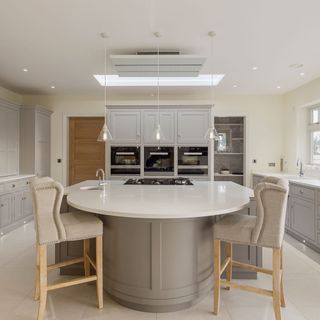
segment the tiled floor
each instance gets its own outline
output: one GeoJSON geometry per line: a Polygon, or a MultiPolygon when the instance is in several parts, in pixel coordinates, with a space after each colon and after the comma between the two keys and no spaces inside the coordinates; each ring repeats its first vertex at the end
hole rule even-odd
{"type": "MultiPolygon", "coordinates": [[[[221,314],[217,317],[211,313],[212,303],[212,295],[208,295],[204,300],[194,307],[180,312],[156,314],[139,312],[121,306],[114,302],[105,293],[105,305],[103,310],[99,310],[95,307],[96,299],[94,285],[83,285],[50,292],[48,296],[46,319],[70,319],[74,320],[83,319],[96,320],[100,319],[121,320],[180,320],[203,320],[207,319],[214,320],[273,320],[273,314],[272,302],[270,298],[236,290],[222,291],[221,314]]],[[[34,266],[35,260],[35,244],[33,223],[30,223],[0,238],[0,320],[21,320],[36,319],[37,304],[33,299],[35,276],[34,266]]],[[[284,273],[287,307],[282,309],[283,319],[288,320],[320,320],[320,265],[315,261],[320,261],[320,255],[306,249],[290,237],[286,237],[284,248],[285,273],[284,273]],[[308,257],[300,251],[305,251],[312,259],[308,257]]],[[[270,283],[268,276],[261,275],[258,280],[243,281],[241,282],[270,287],[270,283]]],[[[264,265],[269,268],[271,264],[271,252],[264,250],[264,265]]],[[[52,260],[53,254],[52,248],[49,252],[52,260]]],[[[58,276],[52,273],[52,279],[58,276]]]]}

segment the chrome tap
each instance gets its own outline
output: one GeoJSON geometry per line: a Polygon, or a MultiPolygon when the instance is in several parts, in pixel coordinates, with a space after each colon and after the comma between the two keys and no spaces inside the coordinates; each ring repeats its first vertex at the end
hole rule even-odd
{"type": "Polygon", "coordinates": [[[100,170],[99,168],[96,172],[96,177],[100,178],[99,179],[99,185],[103,185],[106,184],[105,179],[105,174],[104,170],[100,168],[100,170]],[[102,180],[101,177],[100,172],[102,175],[102,180]]]}
{"type": "Polygon", "coordinates": [[[304,174],[303,169],[303,164],[301,160],[299,158],[297,161],[297,166],[299,166],[299,175],[301,178],[304,174]]]}

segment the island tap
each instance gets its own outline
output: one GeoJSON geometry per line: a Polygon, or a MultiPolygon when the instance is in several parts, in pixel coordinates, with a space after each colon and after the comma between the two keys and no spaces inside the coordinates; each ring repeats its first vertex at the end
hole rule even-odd
{"type": "Polygon", "coordinates": [[[103,169],[99,168],[96,172],[96,177],[100,178],[99,179],[99,185],[101,185],[106,184],[105,179],[105,173],[103,169]],[[101,177],[100,172],[102,175],[102,180],[101,177]]]}

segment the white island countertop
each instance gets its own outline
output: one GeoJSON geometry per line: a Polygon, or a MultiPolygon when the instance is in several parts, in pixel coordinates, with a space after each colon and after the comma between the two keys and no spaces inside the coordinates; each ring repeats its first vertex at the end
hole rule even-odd
{"type": "Polygon", "coordinates": [[[304,176],[300,177],[298,174],[282,173],[265,173],[257,172],[255,173],[251,173],[254,175],[263,177],[270,176],[286,179],[290,182],[301,185],[309,187],[318,188],[320,188],[320,179],[319,179],[312,177],[304,176]]]}
{"type": "Polygon", "coordinates": [[[20,174],[22,175],[18,175],[6,176],[0,177],[0,183],[5,183],[14,181],[18,180],[27,179],[35,177],[35,175],[33,174],[20,174]]]}
{"type": "Polygon", "coordinates": [[[98,182],[90,180],[66,188],[65,193],[67,197],[68,204],[77,209],[104,215],[132,218],[163,219],[193,218],[218,215],[237,211],[246,207],[253,196],[253,190],[232,182],[193,181],[194,186],[186,185],[124,185],[124,181],[108,181],[105,190],[80,190],[85,186],[97,186],[98,182]]]}

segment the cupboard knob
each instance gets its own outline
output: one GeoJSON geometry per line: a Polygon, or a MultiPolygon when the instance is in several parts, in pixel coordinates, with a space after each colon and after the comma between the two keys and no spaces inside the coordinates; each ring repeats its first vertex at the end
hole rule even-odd
{"type": "Polygon", "coordinates": [[[1,207],[4,207],[4,204],[1,204],[1,207]]]}
{"type": "Polygon", "coordinates": [[[12,187],[15,188],[15,184],[12,184],[12,187]]]}
{"type": "Polygon", "coordinates": [[[303,194],[303,190],[300,190],[300,194],[303,194]]]}

